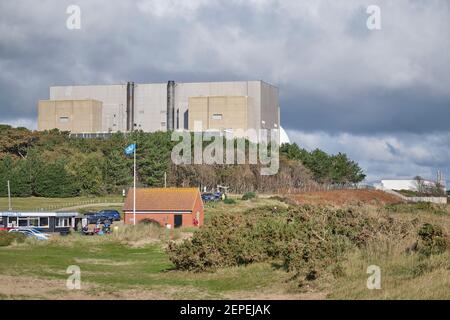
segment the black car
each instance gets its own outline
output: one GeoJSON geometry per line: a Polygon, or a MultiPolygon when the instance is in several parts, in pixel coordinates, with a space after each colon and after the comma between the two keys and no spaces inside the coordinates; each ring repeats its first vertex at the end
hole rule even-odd
{"type": "Polygon", "coordinates": [[[114,210],[101,210],[101,211],[94,213],[88,213],[85,215],[87,219],[89,224],[106,223],[104,222],[111,223],[114,221],[119,221],[121,220],[119,211],[114,210]]]}
{"type": "Polygon", "coordinates": [[[101,215],[102,215],[108,218],[112,221],[119,221],[121,220],[121,216],[119,212],[116,210],[102,210],[97,213],[101,215]]]}

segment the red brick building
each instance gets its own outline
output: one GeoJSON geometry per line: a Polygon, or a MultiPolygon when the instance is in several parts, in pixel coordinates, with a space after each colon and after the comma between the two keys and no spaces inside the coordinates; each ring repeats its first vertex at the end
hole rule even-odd
{"type": "MultiPolygon", "coordinates": [[[[136,223],[145,219],[151,219],[157,221],[163,226],[171,225],[172,229],[183,226],[202,226],[204,221],[204,210],[203,203],[200,192],[197,188],[138,188],[136,191],[136,223]]],[[[124,220],[126,224],[133,224],[133,188],[129,188],[124,206],[124,220]]]]}

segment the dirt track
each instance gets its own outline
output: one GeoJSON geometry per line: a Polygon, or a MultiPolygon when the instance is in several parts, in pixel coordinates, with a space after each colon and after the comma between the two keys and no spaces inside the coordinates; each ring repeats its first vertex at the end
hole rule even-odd
{"type": "Polygon", "coordinates": [[[360,203],[369,204],[390,204],[403,202],[401,198],[395,196],[379,190],[335,190],[331,191],[325,191],[301,193],[291,196],[298,204],[311,204],[315,205],[320,204],[343,205],[360,203]]]}

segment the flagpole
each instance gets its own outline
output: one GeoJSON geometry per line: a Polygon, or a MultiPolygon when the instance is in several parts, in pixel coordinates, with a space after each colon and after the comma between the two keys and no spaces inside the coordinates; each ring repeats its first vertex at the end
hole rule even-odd
{"type": "Polygon", "coordinates": [[[7,182],[8,196],[9,211],[12,211],[11,200],[11,196],[10,181],[8,180],[7,182]]]}
{"type": "Polygon", "coordinates": [[[136,150],[137,146],[135,143],[134,154],[134,182],[133,199],[133,217],[134,225],[136,225],[136,150]]]}

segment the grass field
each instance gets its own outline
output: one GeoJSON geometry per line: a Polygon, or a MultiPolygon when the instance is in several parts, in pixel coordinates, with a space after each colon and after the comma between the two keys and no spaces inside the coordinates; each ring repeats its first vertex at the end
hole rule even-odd
{"type": "MultiPolygon", "coordinates": [[[[179,241],[190,236],[192,228],[172,231],[138,230],[134,236],[128,234],[127,228],[119,233],[103,237],[84,237],[75,234],[68,237],[57,236],[49,242],[37,242],[28,240],[24,243],[0,248],[0,299],[56,299],[60,298],[77,299],[284,299],[425,299],[450,299],[450,252],[424,259],[416,255],[406,255],[395,245],[388,242],[367,250],[357,250],[350,252],[343,266],[344,274],[336,279],[324,278],[308,287],[299,289],[292,280],[292,274],[287,273],[277,262],[252,264],[248,266],[224,268],[215,271],[195,273],[175,270],[165,251],[168,239],[179,241]],[[71,265],[78,265],[81,269],[82,290],[66,290],[66,268],[71,265]],[[368,290],[366,286],[368,275],[366,271],[367,265],[380,265],[382,272],[382,290],[368,290]]],[[[248,201],[239,201],[235,204],[214,203],[206,205],[206,224],[213,215],[224,211],[237,212],[260,206],[286,206],[280,201],[268,199],[255,199],[248,201]]],[[[443,225],[446,231],[450,231],[450,215],[447,208],[439,213],[413,210],[405,204],[393,211],[391,215],[406,219],[419,219],[443,225]]],[[[82,198],[72,199],[23,199],[21,204],[25,210],[29,203],[39,207],[49,204],[60,205],[86,200],[82,198]]],[[[366,207],[368,211],[376,211],[378,207],[366,207]]]]}
{"type": "MultiPolygon", "coordinates": [[[[104,197],[87,197],[65,198],[39,198],[35,197],[25,198],[12,198],[11,204],[13,210],[22,211],[35,211],[58,210],[65,208],[69,208],[81,206],[90,206],[94,207],[100,203],[122,203],[123,199],[121,196],[106,196],[104,197]]],[[[8,210],[8,198],[0,198],[0,211],[4,211],[8,210]]]]}

